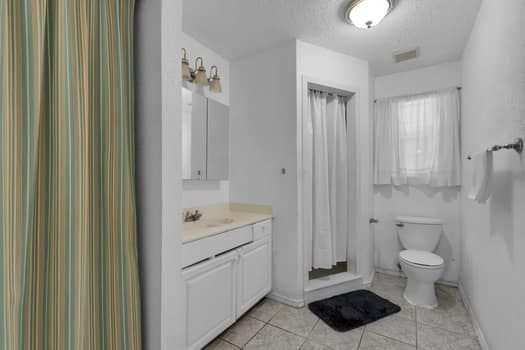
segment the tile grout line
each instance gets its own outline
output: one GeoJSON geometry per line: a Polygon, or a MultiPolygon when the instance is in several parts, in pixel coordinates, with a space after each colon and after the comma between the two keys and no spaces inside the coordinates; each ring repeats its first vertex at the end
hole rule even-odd
{"type": "Polygon", "coordinates": [[[276,314],[280,311],[281,307],[278,308],[280,309],[273,314],[268,321],[264,321],[257,318],[249,315],[249,313],[253,308],[249,310],[244,314],[233,324],[229,327],[234,327],[240,319],[244,318],[244,317],[252,319],[257,321],[263,323],[263,326],[258,330],[255,333],[242,347],[238,347],[238,346],[223,338],[224,331],[221,335],[220,334],[217,338],[233,346],[238,349],[244,349],[253,338],[260,333],[262,329],[266,327],[276,314]]]}
{"type": "Polygon", "coordinates": [[[263,330],[261,329],[264,329],[275,316],[279,311],[278,311],[266,322],[265,322],[254,317],[252,317],[248,315],[245,316],[248,317],[249,317],[258,321],[264,323],[264,324],[246,343],[241,349],[243,349],[263,330]]]}
{"type": "Polygon", "coordinates": [[[268,321],[268,323],[269,325],[277,328],[287,332],[288,333],[298,336],[302,338],[309,340],[309,338],[308,338],[310,334],[313,330],[319,321],[321,319],[315,315],[317,320],[312,328],[309,332],[307,336],[304,336],[296,333],[290,330],[285,329],[280,326],[271,323],[271,322],[278,312],[268,321]]]}
{"type": "Polygon", "coordinates": [[[262,329],[266,327],[266,323],[265,325],[262,326],[264,327],[262,327],[251,337],[249,339],[240,349],[244,349],[256,336],[260,333],[262,329]]]}
{"type": "Polygon", "coordinates": [[[220,340],[226,343],[231,345],[232,346],[236,349],[243,349],[241,348],[227,340],[221,337],[219,337],[220,340]]]}
{"type": "MultiPolygon", "coordinates": [[[[249,313],[253,308],[249,310],[245,313],[243,317],[247,317],[258,321],[264,324],[258,331],[256,331],[254,335],[247,341],[245,345],[240,348],[241,350],[245,348],[262,330],[263,329],[268,325],[272,325],[269,322],[275,317],[282,307],[281,305],[278,310],[268,319],[268,321],[261,320],[256,317],[250,316],[249,313]]],[[[232,344],[232,345],[236,346],[233,344],[232,344]]]]}
{"type": "Polygon", "coordinates": [[[272,327],[277,328],[290,334],[297,336],[301,338],[305,338],[306,340],[306,337],[302,335],[300,335],[294,332],[273,324],[269,323],[267,325],[271,326],[272,327]]]}
{"type": "MultiPolygon", "coordinates": [[[[368,330],[368,332],[372,333],[374,334],[394,341],[400,343],[414,347],[417,347],[417,345],[411,344],[401,340],[376,332],[368,330]]],[[[416,342],[417,344],[417,341],[416,342]]]]}
{"type": "Polygon", "coordinates": [[[299,346],[299,350],[306,342],[307,341],[311,340],[309,337],[309,336],[317,324],[320,320],[320,318],[316,317],[317,319],[312,328],[309,332],[307,336],[304,336],[296,333],[290,330],[288,330],[277,325],[271,323],[271,321],[277,314],[277,313],[268,321],[267,325],[277,328],[288,333],[299,337],[304,340],[300,347],[299,346]]]}
{"type": "Polygon", "coordinates": [[[267,325],[281,330],[285,332],[300,338],[304,340],[302,344],[301,342],[301,346],[305,344],[303,343],[310,339],[286,329],[283,328],[279,326],[272,324],[268,322],[267,325]]]}
{"type": "Polygon", "coordinates": [[[459,331],[455,331],[445,328],[441,326],[436,325],[432,323],[420,321],[417,321],[418,324],[424,326],[435,329],[437,329],[450,333],[457,335],[467,336],[472,337],[478,337],[474,334],[471,334],[467,332],[459,331]]]}
{"type": "Polygon", "coordinates": [[[417,308],[416,306],[414,311],[415,313],[416,332],[416,348],[420,347],[419,346],[419,328],[417,314],[417,308]]]}
{"type": "Polygon", "coordinates": [[[366,324],[363,328],[362,333],[360,339],[358,343],[357,350],[359,350],[361,346],[363,338],[364,338],[364,334],[366,329],[366,324]]]}
{"type": "MultiPolygon", "coordinates": [[[[305,339],[305,340],[302,345],[301,345],[299,349],[301,349],[306,342],[309,341],[313,341],[310,336],[317,325],[320,322],[320,318],[317,317],[317,321],[314,324],[314,325],[305,339]]],[[[325,346],[324,344],[323,346],[325,346]]]]}
{"type": "MultiPolygon", "coordinates": [[[[269,319],[268,321],[264,321],[248,315],[245,316],[248,317],[264,323],[264,326],[259,329],[248,341],[241,349],[244,349],[246,345],[248,345],[262,330],[268,326],[270,326],[281,330],[285,332],[299,337],[304,340],[301,344],[299,348],[300,349],[308,339],[300,335],[270,323],[277,314],[281,311],[282,307],[283,306],[281,306],[278,311],[273,314],[269,319]]],[[[316,323],[317,324],[318,320],[316,323]]]]}

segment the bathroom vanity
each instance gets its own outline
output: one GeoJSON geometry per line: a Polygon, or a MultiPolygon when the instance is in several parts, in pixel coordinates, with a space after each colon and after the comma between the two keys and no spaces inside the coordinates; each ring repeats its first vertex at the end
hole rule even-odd
{"type": "Polygon", "coordinates": [[[270,292],[272,277],[272,216],[271,207],[230,203],[197,208],[204,214],[200,221],[183,223],[183,275],[185,287],[186,322],[187,326],[186,339],[187,349],[200,349],[226,329],[249,309],[270,292]]]}

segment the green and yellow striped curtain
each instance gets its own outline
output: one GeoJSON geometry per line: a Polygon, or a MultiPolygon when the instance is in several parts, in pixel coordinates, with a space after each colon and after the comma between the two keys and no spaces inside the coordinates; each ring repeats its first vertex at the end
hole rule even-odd
{"type": "Polygon", "coordinates": [[[11,350],[27,349],[48,350],[119,349],[132,350],[141,348],[140,309],[136,229],[134,169],[133,0],[0,0],[0,316],[0,349],[11,350]]]}

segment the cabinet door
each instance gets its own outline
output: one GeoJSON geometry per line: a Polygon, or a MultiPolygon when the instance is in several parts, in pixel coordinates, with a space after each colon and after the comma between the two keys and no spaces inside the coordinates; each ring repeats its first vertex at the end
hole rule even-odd
{"type": "Polygon", "coordinates": [[[271,259],[272,247],[270,236],[239,249],[239,266],[237,316],[239,317],[267,294],[270,293],[272,281],[272,263],[271,259]]]}
{"type": "Polygon", "coordinates": [[[237,272],[236,267],[238,256],[237,252],[233,252],[202,263],[195,265],[184,270],[183,275],[185,280],[186,298],[186,321],[187,327],[186,338],[187,350],[200,349],[216,337],[236,320],[236,286],[237,272]]]}
{"type": "Polygon", "coordinates": [[[208,144],[207,148],[208,152],[207,161],[207,179],[212,180],[224,180],[228,179],[229,165],[229,109],[228,107],[210,99],[208,99],[208,144]]]}
{"type": "Polygon", "coordinates": [[[193,92],[191,96],[191,129],[190,133],[191,137],[191,152],[190,161],[191,175],[190,179],[198,179],[202,180],[206,179],[206,162],[207,156],[206,152],[207,126],[207,99],[203,96],[197,93],[193,92]]]}

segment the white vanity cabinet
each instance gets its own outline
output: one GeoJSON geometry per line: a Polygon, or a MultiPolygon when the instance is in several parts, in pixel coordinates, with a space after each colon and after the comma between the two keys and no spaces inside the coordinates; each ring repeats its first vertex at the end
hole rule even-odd
{"type": "Polygon", "coordinates": [[[261,226],[266,229],[266,234],[258,236],[260,239],[239,249],[238,271],[237,318],[243,314],[270,292],[271,288],[272,274],[272,261],[271,256],[272,252],[271,231],[271,221],[266,222],[254,225],[254,237],[257,230],[261,226]]]}
{"type": "MultiPolygon", "coordinates": [[[[272,229],[271,220],[257,223],[210,237],[210,242],[216,247],[222,246],[226,250],[220,253],[215,249],[209,259],[195,264],[183,269],[183,275],[185,283],[186,328],[186,348],[190,350],[201,349],[212,340],[219,335],[266,295],[270,292],[272,281],[272,229]],[[242,241],[230,239],[234,233],[246,232],[248,229],[250,233],[250,241],[241,243],[235,248],[226,249],[230,243],[242,241]],[[221,245],[217,240],[223,235],[226,243],[221,245]]],[[[203,249],[208,246],[207,238],[203,238],[200,243],[203,249]]],[[[196,249],[197,241],[190,244],[187,248],[192,250],[196,249]]]]}
{"type": "Polygon", "coordinates": [[[196,350],[201,349],[229,326],[236,321],[236,305],[237,301],[236,294],[237,264],[238,252],[231,252],[211,260],[195,265],[184,270],[183,274],[186,288],[186,339],[187,349],[196,350]]]}

